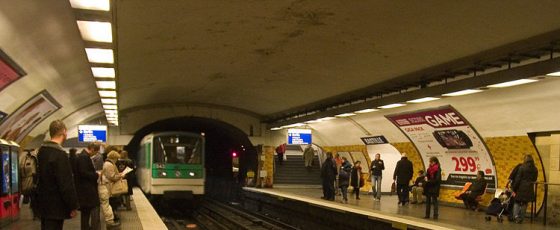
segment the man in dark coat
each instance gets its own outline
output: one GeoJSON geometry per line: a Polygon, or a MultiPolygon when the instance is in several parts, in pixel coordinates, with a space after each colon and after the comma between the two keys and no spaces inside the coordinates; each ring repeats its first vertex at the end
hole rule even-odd
{"type": "Polygon", "coordinates": [[[513,182],[512,188],[513,192],[513,197],[515,197],[514,210],[514,217],[516,223],[521,223],[523,222],[528,202],[529,203],[535,201],[535,196],[533,183],[537,182],[538,175],[538,171],[536,167],[533,159],[531,155],[526,155],[523,164],[519,168],[516,176],[513,182]]]}
{"type": "Polygon", "coordinates": [[[100,146],[94,143],[90,143],[86,149],[76,156],[75,165],[76,163],[76,170],[74,173],[75,184],[78,195],[78,200],[80,205],[81,217],[81,230],[100,230],[100,215],[99,204],[100,206],[98,191],[98,182],[99,176],[94,167],[91,157],[95,155],[99,152],[100,146]],[[91,219],[91,225],[90,222],[90,217],[91,219]]]}
{"type": "Polygon", "coordinates": [[[398,204],[406,205],[409,201],[409,183],[413,176],[413,166],[411,161],[406,157],[406,153],[403,153],[401,159],[397,162],[394,173],[393,178],[396,183],[398,198],[399,199],[398,204]]]}
{"type": "Polygon", "coordinates": [[[323,191],[323,199],[334,201],[335,198],[334,193],[334,183],[336,178],[337,172],[336,165],[333,159],[333,156],[331,152],[326,152],[327,158],[322,165],[321,171],[321,175],[323,191]]]}
{"type": "Polygon", "coordinates": [[[482,171],[478,171],[476,180],[475,180],[465,193],[461,194],[460,197],[463,201],[466,208],[469,209],[476,210],[478,207],[478,203],[476,200],[477,197],[483,195],[486,189],[487,183],[484,178],[484,172],[482,171]]]}
{"type": "Polygon", "coordinates": [[[64,219],[75,217],[77,213],[78,203],[76,192],[72,178],[72,172],[68,156],[60,145],[66,140],[67,134],[67,129],[62,121],[56,120],[49,125],[49,131],[52,140],[44,142],[38,152],[38,169],[37,202],[37,213],[41,219],[41,229],[63,229],[64,219]]]}

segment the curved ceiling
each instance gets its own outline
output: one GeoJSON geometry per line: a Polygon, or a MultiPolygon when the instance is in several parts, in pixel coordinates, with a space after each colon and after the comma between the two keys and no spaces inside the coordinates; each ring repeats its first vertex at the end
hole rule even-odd
{"type": "Polygon", "coordinates": [[[453,2],[439,1],[436,5],[420,1],[371,1],[351,2],[334,0],[322,1],[261,1],[163,1],[139,0],[133,1],[117,0],[117,23],[120,109],[124,109],[146,104],[193,102],[225,105],[249,110],[262,115],[268,115],[385,81],[392,78],[544,33],[560,29],[557,10],[560,6],[559,1],[531,2],[495,2],[481,1],[453,2]]]}

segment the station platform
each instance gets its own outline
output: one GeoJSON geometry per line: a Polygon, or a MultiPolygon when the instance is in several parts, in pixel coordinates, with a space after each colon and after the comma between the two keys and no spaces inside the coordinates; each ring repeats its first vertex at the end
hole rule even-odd
{"type": "MultiPolygon", "coordinates": [[[[134,230],[149,229],[167,229],[166,225],[163,222],[152,206],[143,193],[139,188],[134,188],[131,203],[132,210],[128,211],[124,210],[118,212],[121,219],[121,224],[120,229],[134,230]]],[[[29,205],[22,205],[20,217],[18,221],[7,226],[2,229],[17,230],[40,229],[40,220],[33,220],[31,211],[29,205]]],[[[72,219],[65,220],[64,224],[64,228],[69,230],[80,229],[80,212],[76,217],[72,219]]],[[[103,219],[101,222],[101,229],[106,229],[103,219]]],[[[103,216],[101,212],[101,220],[103,216]]]]}
{"type": "Polygon", "coordinates": [[[400,229],[412,228],[417,229],[505,229],[513,230],[516,229],[530,229],[534,230],[555,229],[560,229],[560,226],[544,226],[542,223],[536,222],[531,223],[528,218],[523,224],[516,224],[508,221],[506,217],[503,223],[498,223],[494,215],[491,221],[485,221],[485,212],[476,212],[462,208],[445,206],[440,204],[439,209],[439,216],[438,220],[430,219],[424,219],[425,208],[425,204],[409,204],[405,206],[401,206],[397,205],[398,199],[396,195],[386,195],[382,196],[381,201],[374,201],[373,196],[364,193],[360,194],[360,200],[356,200],[349,192],[349,199],[347,204],[342,204],[342,196],[336,196],[335,201],[328,201],[320,199],[323,191],[319,188],[275,188],[271,189],[265,188],[254,188],[246,187],[243,189],[247,192],[263,194],[285,200],[292,200],[304,202],[311,206],[320,207],[324,209],[333,210],[340,213],[352,213],[367,216],[368,219],[377,220],[392,224],[393,228],[400,229]]]}

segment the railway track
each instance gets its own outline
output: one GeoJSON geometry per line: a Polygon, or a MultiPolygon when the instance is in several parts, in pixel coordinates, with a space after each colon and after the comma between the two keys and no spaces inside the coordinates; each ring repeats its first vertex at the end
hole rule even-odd
{"type": "Polygon", "coordinates": [[[226,229],[239,230],[286,230],[298,229],[294,227],[278,221],[272,218],[258,214],[250,213],[239,208],[211,200],[205,200],[201,206],[195,210],[190,212],[190,216],[183,218],[171,217],[163,218],[169,229],[175,229],[179,230],[190,229],[215,230],[222,230],[226,229]]]}

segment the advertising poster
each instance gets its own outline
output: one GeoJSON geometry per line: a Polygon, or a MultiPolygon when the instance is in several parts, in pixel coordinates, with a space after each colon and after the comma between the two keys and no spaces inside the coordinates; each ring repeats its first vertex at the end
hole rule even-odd
{"type": "Polygon", "coordinates": [[[2,122],[0,126],[0,139],[11,140],[20,143],[29,133],[34,128],[53,113],[62,107],[53,99],[47,91],[43,91],[36,95],[26,102],[2,122]]]}
{"type": "Polygon", "coordinates": [[[404,133],[415,146],[424,161],[424,165],[428,166],[430,157],[434,156],[438,158],[440,162],[442,170],[442,186],[463,186],[466,182],[473,181],[476,177],[477,171],[483,171],[489,188],[495,188],[496,184],[496,172],[493,160],[481,137],[465,118],[451,106],[446,106],[419,111],[417,111],[385,116],[404,133]]]}
{"type": "Polygon", "coordinates": [[[19,67],[19,66],[0,49],[0,91],[1,91],[9,85],[22,77],[27,74],[19,67]]]}

